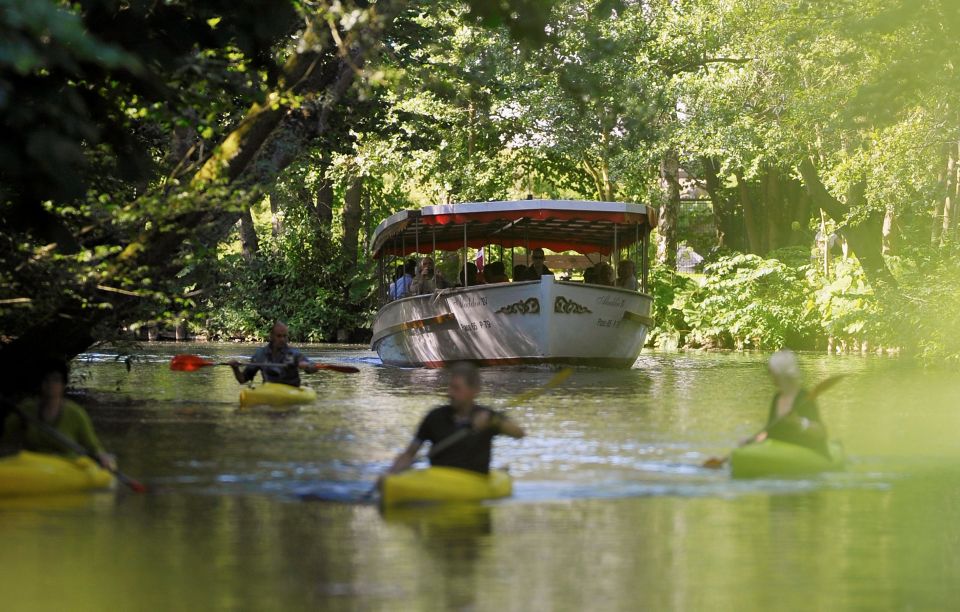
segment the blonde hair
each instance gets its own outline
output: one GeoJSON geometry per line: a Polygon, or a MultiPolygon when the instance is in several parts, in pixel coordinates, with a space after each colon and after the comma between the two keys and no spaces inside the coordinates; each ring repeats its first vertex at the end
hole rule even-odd
{"type": "Polygon", "coordinates": [[[770,357],[768,365],[769,370],[774,377],[784,380],[798,381],[802,378],[797,356],[792,350],[785,349],[776,352],[770,357]]]}

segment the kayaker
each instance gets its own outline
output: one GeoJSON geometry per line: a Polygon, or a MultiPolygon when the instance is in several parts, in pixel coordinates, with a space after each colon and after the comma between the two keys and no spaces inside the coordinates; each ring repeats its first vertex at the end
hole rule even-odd
{"type": "MultiPolygon", "coordinates": [[[[30,415],[51,426],[67,437],[78,443],[96,456],[101,465],[109,469],[117,469],[114,457],[105,451],[95,432],[91,421],[85,410],[75,402],[64,397],[70,369],[65,361],[52,360],[42,364],[38,397],[26,399],[18,405],[19,411],[26,415],[30,415]]],[[[53,437],[43,431],[37,424],[25,419],[14,410],[6,417],[0,447],[21,449],[35,452],[69,456],[73,454],[53,437]]]]}
{"type": "Polygon", "coordinates": [[[262,371],[264,382],[278,383],[298,387],[301,383],[299,370],[308,368],[312,362],[298,350],[289,346],[288,342],[289,334],[288,326],[283,321],[276,321],[271,328],[268,338],[268,344],[255,352],[251,358],[251,364],[277,364],[277,366],[263,368],[258,365],[247,365],[241,370],[242,363],[234,359],[228,362],[232,369],[236,379],[239,383],[244,384],[253,379],[258,371],[262,371]]]}
{"type": "Polygon", "coordinates": [[[771,404],[766,429],[756,436],[745,441],[745,443],[756,442],[769,438],[803,446],[829,456],[829,451],[826,427],[821,419],[817,403],[802,386],[802,376],[796,355],[790,350],[782,350],[772,354],[768,365],[770,373],[778,389],[771,404]]]}
{"type": "Polygon", "coordinates": [[[427,441],[439,451],[430,457],[431,465],[460,468],[485,474],[489,472],[493,437],[503,435],[518,439],[525,435],[522,428],[503,414],[476,404],[475,400],[480,390],[480,375],[476,366],[465,362],[452,365],[449,372],[448,393],[449,403],[430,411],[422,421],[410,445],[395,459],[388,473],[395,473],[408,469],[412,464],[421,446],[427,441]]]}

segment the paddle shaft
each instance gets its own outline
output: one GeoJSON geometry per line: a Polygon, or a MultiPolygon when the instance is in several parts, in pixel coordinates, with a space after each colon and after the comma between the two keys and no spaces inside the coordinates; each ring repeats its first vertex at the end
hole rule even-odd
{"type": "MultiPolygon", "coordinates": [[[[196,355],[176,355],[171,362],[171,368],[178,371],[195,371],[203,367],[220,366],[234,366],[227,362],[215,362],[204,359],[196,355]]],[[[297,363],[297,367],[307,371],[328,370],[343,373],[358,373],[359,369],[352,366],[342,366],[330,364],[312,363],[297,363]]],[[[237,363],[238,367],[247,367],[251,366],[261,368],[284,368],[291,364],[267,363],[237,363]]]]}
{"type": "Polygon", "coordinates": [[[27,414],[15,406],[13,410],[24,420],[37,426],[47,435],[55,440],[66,449],[78,455],[87,456],[103,468],[112,473],[115,477],[132,490],[139,493],[146,491],[146,487],[141,483],[128,476],[117,469],[103,465],[97,455],[88,449],[67,436],[49,424],[36,417],[27,414]]]}

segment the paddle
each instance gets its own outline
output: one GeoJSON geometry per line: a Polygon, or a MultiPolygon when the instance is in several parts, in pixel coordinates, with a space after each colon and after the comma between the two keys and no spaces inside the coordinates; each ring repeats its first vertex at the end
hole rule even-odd
{"type": "MultiPolygon", "coordinates": [[[[511,401],[506,404],[506,406],[520,404],[530,400],[556,387],[566,380],[574,371],[570,368],[564,368],[551,378],[546,384],[523,393],[517,396],[511,401]]],[[[445,450],[465,439],[474,433],[473,428],[463,428],[434,445],[432,445],[428,453],[428,458],[432,459],[445,450]]]]}
{"type": "MultiPolygon", "coordinates": [[[[557,373],[545,384],[520,394],[503,407],[520,404],[541,395],[563,383],[573,372],[572,368],[564,368],[557,373]]],[[[301,499],[341,502],[369,502],[378,491],[378,483],[376,483],[358,499],[348,496],[328,491],[313,491],[300,495],[301,499]]],[[[431,447],[427,457],[432,458],[444,450],[476,432],[471,428],[465,428],[458,431],[431,447]]]]}
{"type": "Polygon", "coordinates": [[[138,494],[147,492],[147,487],[143,484],[120,471],[116,468],[106,466],[102,464],[96,454],[70,438],[44,421],[25,413],[17,407],[12,408],[24,420],[37,426],[46,434],[54,439],[66,449],[78,455],[87,456],[103,468],[110,472],[122,483],[138,494]]]}
{"type": "MultiPolygon", "coordinates": [[[[812,400],[834,386],[847,375],[839,374],[827,378],[814,387],[807,395],[808,399],[812,400]]],[[[740,445],[741,447],[765,439],[768,429],[782,421],[792,413],[793,406],[791,410],[771,424],[765,427],[759,432],[740,445]]],[[[711,457],[703,463],[702,467],[712,469],[719,469],[729,461],[730,455],[724,457],[711,457]]]]}
{"type": "MultiPolygon", "coordinates": [[[[230,366],[231,364],[224,362],[216,362],[205,359],[197,355],[187,354],[178,354],[171,359],[170,366],[171,370],[185,372],[193,372],[205,367],[218,366],[230,366]]],[[[360,369],[350,366],[343,366],[331,364],[316,364],[312,363],[301,366],[305,371],[312,373],[321,370],[328,370],[343,373],[358,373],[360,369]]],[[[284,366],[284,364],[268,363],[247,363],[241,365],[248,366],[254,366],[264,368],[271,367],[275,368],[284,366]]]]}

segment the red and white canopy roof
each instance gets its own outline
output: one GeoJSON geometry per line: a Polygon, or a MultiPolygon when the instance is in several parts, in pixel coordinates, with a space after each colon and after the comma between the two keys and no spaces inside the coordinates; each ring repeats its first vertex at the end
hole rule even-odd
{"type": "Polygon", "coordinates": [[[430,206],[417,210],[405,210],[390,216],[379,225],[371,238],[370,248],[375,259],[385,255],[402,256],[415,252],[429,253],[435,250],[458,250],[465,245],[475,248],[487,245],[501,245],[505,247],[543,248],[558,252],[571,250],[583,253],[611,253],[615,243],[620,247],[630,246],[656,225],[655,211],[642,204],[610,202],[561,200],[520,200],[516,201],[470,203],[430,206]]]}

